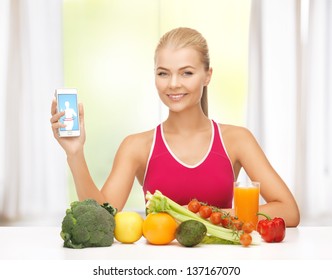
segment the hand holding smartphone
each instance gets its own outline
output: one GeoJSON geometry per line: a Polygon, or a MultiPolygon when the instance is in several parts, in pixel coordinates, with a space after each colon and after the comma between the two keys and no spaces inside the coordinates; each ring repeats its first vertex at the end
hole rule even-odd
{"type": "Polygon", "coordinates": [[[60,89],[56,89],[55,94],[57,102],[57,108],[58,112],[65,112],[64,116],[61,117],[59,121],[67,126],[59,128],[58,133],[60,137],[71,137],[80,136],[79,112],[78,106],[78,102],[77,89],[69,88],[64,88],[60,89]]]}

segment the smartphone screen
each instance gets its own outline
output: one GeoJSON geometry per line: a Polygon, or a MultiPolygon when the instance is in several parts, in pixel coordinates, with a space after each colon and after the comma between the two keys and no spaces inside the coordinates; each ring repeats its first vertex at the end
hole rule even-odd
{"type": "Polygon", "coordinates": [[[56,91],[58,106],[58,112],[65,112],[64,116],[60,118],[60,122],[66,125],[66,127],[61,127],[59,130],[59,135],[64,137],[67,136],[79,136],[79,121],[78,102],[77,93],[75,89],[58,89],[56,91]]]}

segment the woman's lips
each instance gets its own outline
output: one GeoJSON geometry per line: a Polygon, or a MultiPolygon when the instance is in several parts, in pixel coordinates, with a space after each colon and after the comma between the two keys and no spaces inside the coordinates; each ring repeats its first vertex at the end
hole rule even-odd
{"type": "Polygon", "coordinates": [[[186,94],[182,93],[184,94],[167,94],[168,97],[173,101],[178,101],[182,99],[186,94]]]}

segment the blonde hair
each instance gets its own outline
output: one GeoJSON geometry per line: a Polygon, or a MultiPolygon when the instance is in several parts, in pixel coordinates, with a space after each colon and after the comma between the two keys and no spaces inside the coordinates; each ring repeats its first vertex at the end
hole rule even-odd
{"type": "MultiPolygon", "coordinates": [[[[203,64],[206,71],[208,71],[210,67],[210,62],[208,46],[206,41],[204,37],[197,31],[191,28],[179,27],[168,32],[163,35],[160,40],[156,48],[155,53],[154,59],[156,62],[156,56],[159,50],[165,47],[173,47],[177,49],[183,48],[190,47],[196,50],[201,56],[201,60],[203,64]]],[[[208,116],[207,88],[207,86],[204,86],[201,101],[201,106],[203,111],[206,116],[208,116]]]]}

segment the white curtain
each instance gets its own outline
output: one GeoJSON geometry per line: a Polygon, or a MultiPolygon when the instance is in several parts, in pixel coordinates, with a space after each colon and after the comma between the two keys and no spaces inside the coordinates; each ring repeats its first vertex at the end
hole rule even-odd
{"type": "Polygon", "coordinates": [[[22,219],[47,218],[62,214],[66,206],[66,163],[64,157],[52,136],[50,126],[50,106],[54,89],[63,86],[62,27],[62,0],[38,0],[34,1],[24,0],[2,0],[0,6],[0,38],[1,42],[0,53],[0,122],[1,126],[0,139],[0,150],[1,154],[0,169],[0,222],[15,221],[22,219]]]}
{"type": "Polygon", "coordinates": [[[332,0],[252,0],[252,8],[250,34],[249,88],[247,114],[249,128],[254,132],[274,167],[285,180],[298,201],[302,216],[301,224],[332,224],[332,147],[332,114],[329,110],[332,106],[332,0]]]}

